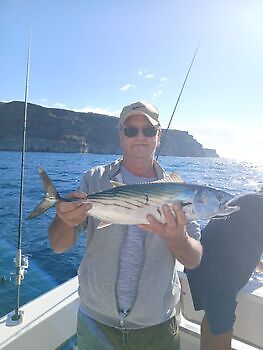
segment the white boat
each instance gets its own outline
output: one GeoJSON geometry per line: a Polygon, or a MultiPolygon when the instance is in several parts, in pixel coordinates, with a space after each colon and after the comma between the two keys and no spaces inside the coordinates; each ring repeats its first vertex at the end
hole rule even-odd
{"type": "MultiPolygon", "coordinates": [[[[75,342],[78,304],[79,303],[78,290],[78,279],[75,277],[25,305],[21,309],[23,312],[23,322],[14,326],[7,326],[6,322],[8,318],[7,315],[0,319],[0,350],[49,350],[62,349],[73,350],[77,349],[75,342]]],[[[241,290],[238,296],[237,319],[234,326],[234,338],[232,342],[232,349],[239,350],[263,350],[263,283],[250,278],[246,286],[241,290]]],[[[179,273],[182,289],[180,305],[178,311],[178,319],[181,331],[180,335],[181,347],[182,350],[198,350],[200,339],[200,322],[204,313],[194,311],[188,282],[186,276],[182,271],[182,267],[179,264],[179,273]]]]}

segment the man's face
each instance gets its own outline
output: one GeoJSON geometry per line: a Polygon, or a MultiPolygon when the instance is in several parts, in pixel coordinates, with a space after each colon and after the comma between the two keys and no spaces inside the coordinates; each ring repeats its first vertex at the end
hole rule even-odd
{"type": "Polygon", "coordinates": [[[120,141],[123,152],[123,156],[127,159],[127,158],[134,159],[146,159],[153,158],[157,146],[159,146],[160,140],[160,130],[158,130],[156,135],[151,137],[144,136],[142,129],[146,127],[152,127],[152,125],[145,116],[139,115],[135,115],[128,117],[122,129],[119,131],[120,137],[120,141]],[[129,137],[125,135],[123,128],[126,127],[134,127],[139,129],[137,135],[133,137],[129,137]]]}

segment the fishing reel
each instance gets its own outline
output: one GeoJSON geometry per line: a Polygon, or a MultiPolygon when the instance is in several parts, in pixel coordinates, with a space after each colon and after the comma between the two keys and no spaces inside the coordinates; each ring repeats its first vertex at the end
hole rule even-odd
{"type": "Polygon", "coordinates": [[[17,257],[13,259],[13,260],[16,265],[17,269],[19,269],[19,273],[21,280],[23,280],[27,271],[29,267],[29,257],[32,255],[21,255],[21,260],[19,263],[17,257]]]}
{"type": "Polygon", "coordinates": [[[29,267],[29,258],[32,256],[29,254],[27,255],[21,255],[21,260],[20,262],[18,257],[13,258],[13,262],[15,263],[17,270],[17,272],[12,272],[7,275],[0,276],[0,285],[6,286],[7,285],[14,281],[17,283],[15,284],[21,283],[18,281],[22,281],[24,278],[27,271],[29,267]]]}
{"type": "Polygon", "coordinates": [[[27,271],[29,267],[29,257],[32,255],[22,255],[20,250],[18,253],[16,257],[13,260],[16,266],[16,273],[14,273],[16,286],[17,285],[20,285],[22,280],[23,280],[27,271]]]}

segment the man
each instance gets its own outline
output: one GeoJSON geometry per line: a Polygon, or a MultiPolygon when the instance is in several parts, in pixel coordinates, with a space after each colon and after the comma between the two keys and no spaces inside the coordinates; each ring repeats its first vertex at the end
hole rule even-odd
{"type": "Polygon", "coordinates": [[[211,220],[202,232],[201,241],[204,251],[201,263],[197,268],[187,272],[188,279],[193,299],[194,305],[196,310],[204,309],[205,315],[201,325],[201,350],[231,350],[231,343],[237,303],[236,298],[239,291],[246,284],[260,259],[263,249],[263,191],[257,193],[244,195],[234,201],[234,205],[240,206],[240,210],[234,213],[226,219],[211,220]]]}
{"type": "MultiPolygon", "coordinates": [[[[179,281],[175,267],[176,258],[190,269],[196,267],[201,261],[202,249],[199,241],[191,237],[200,234],[199,227],[192,222],[186,226],[184,213],[178,204],[169,207],[165,204],[162,208],[166,221],[165,225],[148,214],[149,225],[131,226],[117,225],[96,229],[99,221],[91,217],[86,217],[92,205],[76,203],[59,203],[57,207],[57,214],[49,229],[49,235],[52,247],[57,252],[63,252],[73,244],[80,229],[87,224],[88,235],[86,252],[79,269],[79,287],[80,303],[77,332],[79,350],[97,349],[101,350],[112,349],[135,349],[168,350],[179,349],[179,339],[175,316],[175,309],[180,293],[179,281]]],[[[159,112],[152,104],[141,102],[137,102],[123,108],[120,115],[119,130],[120,141],[124,157],[108,165],[96,167],[86,172],[82,179],[79,192],[71,194],[72,197],[85,198],[87,193],[92,193],[112,187],[110,180],[115,180],[130,184],[153,181],[164,177],[164,171],[154,159],[156,149],[160,142],[159,112]]]]}

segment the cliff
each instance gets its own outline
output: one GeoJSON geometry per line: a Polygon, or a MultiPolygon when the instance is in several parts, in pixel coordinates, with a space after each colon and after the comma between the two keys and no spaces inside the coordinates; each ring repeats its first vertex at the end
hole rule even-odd
{"type": "Polygon", "coordinates": [[[218,157],[217,153],[215,149],[212,149],[204,148],[204,150],[206,157],[212,157],[210,158],[217,157],[218,157]]]}
{"type": "MultiPolygon", "coordinates": [[[[118,118],[110,116],[92,113],[83,113],[60,109],[48,108],[33,104],[28,104],[27,137],[27,142],[26,147],[28,151],[93,153],[120,154],[121,152],[118,134],[118,118]]],[[[0,151],[20,151],[22,146],[23,119],[24,111],[24,103],[15,101],[8,103],[0,103],[0,151]]],[[[217,157],[216,150],[210,150],[210,153],[190,135],[185,131],[169,130],[166,137],[161,153],[162,155],[203,157],[210,156],[217,157]]]]}

